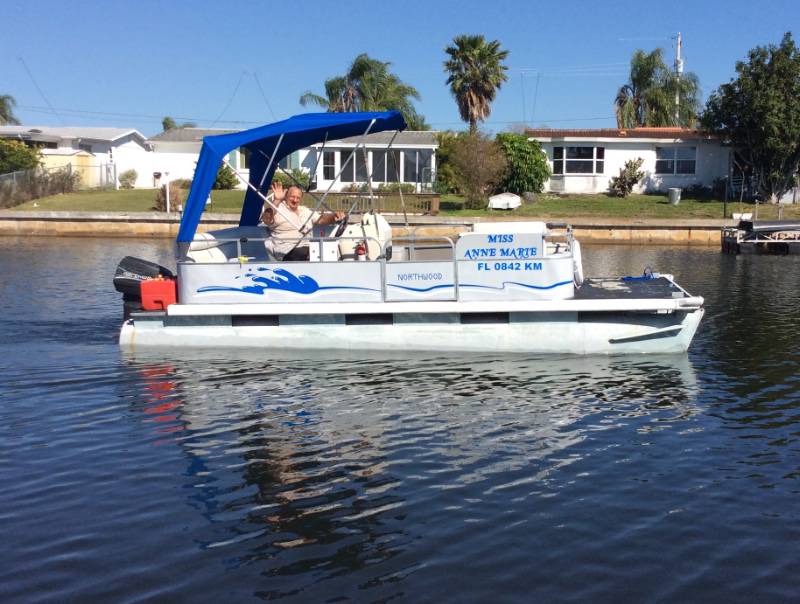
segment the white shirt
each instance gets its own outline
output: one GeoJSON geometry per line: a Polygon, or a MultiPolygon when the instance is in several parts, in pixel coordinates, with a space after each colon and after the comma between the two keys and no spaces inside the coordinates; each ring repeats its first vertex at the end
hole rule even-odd
{"type": "Polygon", "coordinates": [[[271,236],[274,241],[274,251],[281,255],[289,252],[298,245],[298,240],[307,238],[315,223],[320,217],[319,213],[315,212],[304,206],[298,206],[297,213],[291,211],[286,205],[282,204],[279,211],[274,212],[274,218],[271,226],[271,236]]]}

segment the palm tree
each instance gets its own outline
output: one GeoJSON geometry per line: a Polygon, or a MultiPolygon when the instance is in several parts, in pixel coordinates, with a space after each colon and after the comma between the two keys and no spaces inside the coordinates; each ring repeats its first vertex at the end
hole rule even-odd
{"type": "Polygon", "coordinates": [[[331,112],[373,111],[397,110],[402,113],[411,130],[427,129],[424,119],[415,109],[410,99],[420,100],[420,95],[415,88],[405,83],[389,70],[391,63],[372,59],[365,52],[355,58],[345,75],[331,78],[324,82],[325,92],[324,96],[308,91],[300,97],[300,105],[315,104],[324,107],[331,112]]]}
{"type": "Polygon", "coordinates": [[[165,116],[162,120],[162,128],[164,132],[165,132],[171,129],[182,128],[196,128],[197,126],[195,122],[185,122],[179,125],[175,121],[171,116],[165,116]]]}
{"type": "Polygon", "coordinates": [[[456,100],[461,118],[469,123],[470,133],[476,133],[478,120],[483,121],[490,115],[491,110],[490,106],[502,84],[508,79],[505,73],[508,68],[502,62],[508,57],[509,51],[500,49],[500,41],[487,42],[483,35],[462,35],[453,38],[453,44],[444,50],[450,58],[444,62],[444,68],[448,76],[447,83],[456,100]]]}
{"type": "Polygon", "coordinates": [[[13,96],[9,95],[0,95],[0,125],[19,125],[20,123],[13,113],[13,109],[16,105],[16,102],[13,96]]]}
{"type": "Polygon", "coordinates": [[[632,128],[646,126],[680,126],[689,127],[694,124],[699,108],[699,80],[695,74],[687,73],[680,76],[671,70],[664,61],[662,49],[656,49],[650,53],[639,50],[635,51],[632,58],[629,82],[624,85],[618,90],[614,103],[616,119],[618,128],[632,128]],[[676,118],[675,103],[676,91],[679,96],[678,114],[676,118]]]}

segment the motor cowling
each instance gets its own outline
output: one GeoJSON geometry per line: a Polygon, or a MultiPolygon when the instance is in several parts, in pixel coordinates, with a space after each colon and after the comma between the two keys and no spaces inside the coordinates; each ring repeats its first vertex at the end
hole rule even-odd
{"type": "Polygon", "coordinates": [[[125,301],[141,301],[141,282],[148,279],[157,278],[159,275],[165,278],[173,278],[174,275],[170,269],[149,261],[130,256],[126,256],[119,263],[114,276],[113,281],[115,289],[122,294],[125,301]]]}

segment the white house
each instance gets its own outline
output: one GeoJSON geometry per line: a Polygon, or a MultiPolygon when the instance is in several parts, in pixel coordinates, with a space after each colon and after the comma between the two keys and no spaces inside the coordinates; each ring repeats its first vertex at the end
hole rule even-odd
{"type": "Polygon", "coordinates": [[[731,148],[721,144],[718,138],[697,130],[670,127],[665,128],[607,129],[529,129],[525,132],[529,138],[540,142],[550,164],[551,176],[544,189],[556,193],[600,193],[608,190],[610,179],[618,175],[627,160],[642,158],[645,177],[633,191],[640,193],[646,191],[665,191],[673,186],[685,189],[695,185],[711,187],[716,179],[727,177],[729,171],[731,148]]]}
{"type": "MultiPolygon", "coordinates": [[[[175,128],[160,133],[148,139],[148,143],[153,152],[150,163],[149,176],[151,181],[148,186],[155,187],[163,183],[166,178],[170,180],[181,179],[192,179],[202,143],[203,136],[226,134],[234,131],[226,129],[175,128]]],[[[236,152],[229,159],[232,163],[236,161],[236,152]]]]}
{"type": "Polygon", "coordinates": [[[9,125],[0,127],[0,138],[19,140],[30,146],[40,147],[45,167],[58,167],[69,164],[75,170],[80,173],[85,186],[115,185],[119,174],[130,169],[136,169],[138,176],[136,186],[150,186],[150,176],[145,168],[150,162],[150,152],[144,135],[134,129],[99,127],[61,127],[9,125]]]}
{"type": "Polygon", "coordinates": [[[324,147],[320,143],[310,148],[302,167],[316,168],[316,180],[318,189],[327,189],[339,174],[335,190],[366,184],[369,175],[374,186],[389,185],[393,183],[412,183],[418,193],[431,189],[436,173],[436,150],[438,146],[435,131],[405,131],[399,133],[383,132],[328,142],[324,147]],[[356,149],[363,139],[366,152],[356,149]],[[349,159],[354,152],[356,157],[349,159]],[[391,148],[386,150],[391,141],[391,148]]]}
{"type": "MultiPolygon", "coordinates": [[[[365,184],[369,174],[376,188],[383,184],[400,182],[413,184],[417,191],[427,190],[435,180],[437,139],[434,132],[405,131],[397,134],[389,151],[385,150],[394,135],[394,132],[384,132],[332,141],[296,151],[282,160],[281,165],[285,170],[302,169],[312,174],[312,181],[316,182],[318,189],[327,189],[339,174],[339,179],[333,187],[336,191],[365,184]],[[347,159],[365,138],[366,159],[363,151],[359,150],[353,159],[347,159]]],[[[176,128],[154,136],[147,141],[153,149],[152,167],[154,172],[162,174],[169,172],[169,179],[192,178],[204,136],[222,134],[233,131],[192,128],[176,128]]],[[[247,179],[249,173],[249,153],[245,148],[229,153],[228,162],[247,179]]]]}

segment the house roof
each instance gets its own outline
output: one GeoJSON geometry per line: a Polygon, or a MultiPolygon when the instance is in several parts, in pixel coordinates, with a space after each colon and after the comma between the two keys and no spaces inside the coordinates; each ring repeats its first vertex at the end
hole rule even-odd
{"type": "Polygon", "coordinates": [[[209,136],[232,133],[238,131],[229,129],[218,129],[179,127],[162,132],[149,138],[149,142],[201,142],[205,136],[209,136]]]}
{"type": "MultiPolygon", "coordinates": [[[[195,142],[200,143],[205,136],[233,133],[238,131],[234,130],[193,128],[174,128],[149,138],[149,142],[159,143],[164,142],[195,142]]],[[[437,146],[436,133],[431,131],[403,131],[398,134],[394,141],[393,145],[414,145],[437,146]]],[[[366,140],[368,144],[387,145],[395,132],[380,132],[367,135],[366,140]]],[[[334,141],[328,141],[327,146],[334,144],[357,144],[361,142],[363,136],[356,136],[334,141]]]]}
{"type": "Polygon", "coordinates": [[[526,129],[525,134],[530,137],[538,139],[543,138],[584,138],[589,139],[608,138],[631,139],[703,139],[707,140],[719,138],[714,135],[701,130],[687,128],[669,127],[640,127],[642,128],[624,129],[611,128],[599,129],[526,129]]]}
{"type": "MultiPolygon", "coordinates": [[[[398,133],[392,145],[426,145],[437,146],[436,132],[432,131],[403,131],[398,133]]],[[[366,144],[388,145],[396,132],[386,131],[383,132],[366,135],[366,144]]],[[[365,138],[361,136],[356,136],[334,141],[329,141],[328,146],[335,143],[354,144],[359,144],[365,138]]]]}
{"type": "Polygon", "coordinates": [[[59,127],[19,125],[9,126],[0,126],[0,138],[20,138],[30,140],[48,140],[77,139],[112,142],[132,134],[144,141],[146,137],[135,129],[100,127],[59,127]]]}

